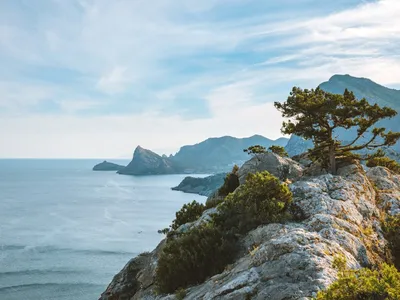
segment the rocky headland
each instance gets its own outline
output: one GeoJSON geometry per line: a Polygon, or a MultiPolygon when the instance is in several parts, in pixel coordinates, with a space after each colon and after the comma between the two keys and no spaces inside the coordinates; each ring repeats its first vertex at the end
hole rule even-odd
{"type": "Polygon", "coordinates": [[[201,178],[188,176],[184,178],[182,182],[177,186],[172,188],[172,190],[181,191],[187,193],[191,193],[198,194],[203,196],[207,196],[207,197],[211,195],[224,183],[224,179],[227,173],[220,173],[218,174],[212,175],[205,177],[201,178]]]}
{"type": "Polygon", "coordinates": [[[174,162],[169,158],[165,156],[161,156],[147,149],[138,146],[134,152],[132,161],[124,168],[118,171],[119,174],[130,175],[153,175],[174,174],[183,173],[184,170],[178,163],[174,162]]]}
{"type": "MultiPolygon", "coordinates": [[[[383,167],[366,168],[357,163],[340,165],[336,175],[318,173],[287,158],[281,160],[268,154],[259,161],[248,162],[238,171],[242,176],[247,172],[255,172],[265,170],[278,175],[283,166],[289,164],[289,179],[287,183],[293,195],[293,202],[302,216],[299,220],[260,226],[241,236],[239,242],[242,250],[225,270],[199,284],[186,289],[182,299],[270,299],[274,300],[293,299],[311,299],[317,295],[318,291],[325,289],[337,279],[338,272],[332,265],[334,259],[338,254],[345,257],[349,268],[357,269],[381,263],[387,259],[387,244],[380,221],[384,215],[398,215],[400,211],[400,176],[383,167]]],[[[176,299],[174,295],[161,295],[156,292],[155,275],[159,255],[165,246],[165,239],[150,253],[144,253],[133,259],[116,275],[106,290],[101,296],[100,300],[132,299],[176,299]]],[[[214,207],[205,211],[196,222],[182,225],[177,231],[184,231],[210,221],[210,215],[217,212],[214,207]]]]}

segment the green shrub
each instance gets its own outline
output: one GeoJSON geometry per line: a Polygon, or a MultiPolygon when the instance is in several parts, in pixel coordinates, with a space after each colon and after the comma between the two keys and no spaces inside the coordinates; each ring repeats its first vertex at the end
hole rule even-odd
{"type": "Polygon", "coordinates": [[[237,187],[238,187],[240,183],[239,182],[238,172],[239,168],[236,164],[230,173],[228,173],[224,180],[224,184],[219,188],[218,192],[218,196],[223,197],[227,196],[230,193],[234,192],[237,187]]]}
{"type": "Polygon", "coordinates": [[[193,229],[187,233],[182,235],[175,239],[169,239],[166,244],[159,257],[155,280],[159,292],[164,293],[171,293],[179,289],[203,282],[207,278],[223,271],[226,265],[233,261],[236,244],[234,239],[224,234],[216,228],[210,225],[206,225],[201,227],[193,229]]]}
{"type": "Polygon", "coordinates": [[[389,216],[386,221],[383,222],[382,227],[385,237],[388,241],[389,245],[388,245],[392,255],[393,261],[396,267],[400,270],[400,215],[395,215],[397,216],[389,216]]]}
{"type": "Polygon", "coordinates": [[[379,269],[373,270],[366,268],[355,270],[346,269],[346,261],[342,259],[335,259],[334,266],[338,271],[338,279],[325,291],[319,292],[316,299],[321,300],[380,300],[389,299],[396,300],[400,299],[400,274],[395,267],[387,264],[382,264],[379,269]]]}
{"type": "Polygon", "coordinates": [[[176,211],[176,217],[171,226],[172,230],[176,230],[177,229],[182,225],[187,223],[196,221],[202,214],[205,210],[205,206],[204,205],[193,200],[193,202],[185,204],[182,207],[177,213],[176,211]]]}
{"type": "Polygon", "coordinates": [[[244,233],[261,225],[281,221],[286,218],[286,212],[292,200],[292,195],[287,185],[283,184],[275,177],[266,171],[254,174],[249,174],[245,183],[233,193],[229,194],[222,203],[218,206],[219,214],[214,215],[213,219],[215,225],[225,231],[229,231],[233,233],[244,233]]]}
{"type": "Polygon", "coordinates": [[[367,161],[366,165],[369,167],[373,167],[380,166],[385,167],[396,173],[400,174],[400,164],[394,160],[387,157],[373,157],[367,161]]]}
{"type": "Polygon", "coordinates": [[[272,146],[267,149],[274,153],[282,157],[289,157],[289,156],[284,147],[275,145],[272,146]]]}
{"type": "Polygon", "coordinates": [[[182,300],[186,297],[187,293],[185,289],[181,288],[177,290],[175,294],[175,298],[178,300],[182,300]]]}

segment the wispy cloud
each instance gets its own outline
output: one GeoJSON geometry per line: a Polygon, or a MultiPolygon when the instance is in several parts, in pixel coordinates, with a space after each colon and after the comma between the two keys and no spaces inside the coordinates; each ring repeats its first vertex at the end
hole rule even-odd
{"type": "Polygon", "coordinates": [[[211,135],[233,134],[238,136],[258,133],[278,138],[281,120],[272,105],[272,101],[283,100],[292,85],[314,87],[336,73],[347,73],[357,76],[368,77],[382,84],[400,87],[400,2],[396,0],[367,1],[351,0],[326,1],[318,0],[283,0],[279,2],[250,0],[169,0],[152,2],[124,0],[115,1],[99,0],[40,0],[36,1],[4,1],[0,3],[0,89],[1,125],[10,128],[8,139],[15,133],[22,140],[0,145],[0,156],[11,156],[19,151],[21,156],[118,156],[138,144],[170,151],[185,143],[196,142],[211,135]],[[54,135],[49,128],[57,128],[60,135],[72,141],[76,137],[75,147],[46,147],[54,135]],[[30,153],[26,151],[31,135],[41,140],[36,151],[30,153]],[[102,141],[98,132],[119,138],[102,141]],[[17,131],[21,123],[32,130],[17,131]],[[14,119],[16,115],[24,116],[21,120],[14,119]]]}

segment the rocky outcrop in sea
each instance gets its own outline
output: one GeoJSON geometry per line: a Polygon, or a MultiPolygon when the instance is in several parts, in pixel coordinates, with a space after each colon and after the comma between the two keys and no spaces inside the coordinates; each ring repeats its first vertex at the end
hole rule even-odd
{"type": "Polygon", "coordinates": [[[105,161],[102,161],[104,162],[98,164],[93,167],[93,171],[119,171],[126,167],[124,166],[113,163],[105,161]]]}

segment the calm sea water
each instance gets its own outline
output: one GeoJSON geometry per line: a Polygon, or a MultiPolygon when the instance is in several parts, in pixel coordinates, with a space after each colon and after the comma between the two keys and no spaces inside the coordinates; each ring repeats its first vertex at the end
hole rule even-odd
{"type": "Polygon", "coordinates": [[[201,202],[205,202],[205,197],[172,191],[170,187],[177,185],[186,175],[146,176],[141,177],[117,175],[113,172],[94,172],[90,170],[97,160],[0,160],[0,300],[22,300],[26,299],[51,300],[82,300],[97,299],[115,274],[124,266],[129,259],[141,252],[152,250],[163,237],[156,230],[167,227],[174,217],[174,213],[185,203],[195,199],[201,202]]]}

